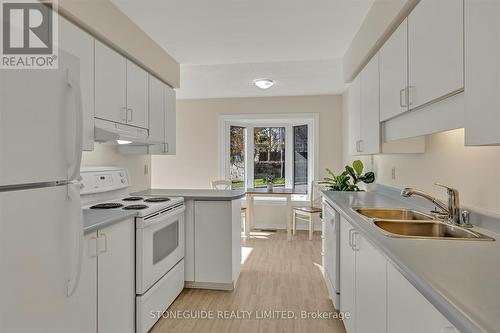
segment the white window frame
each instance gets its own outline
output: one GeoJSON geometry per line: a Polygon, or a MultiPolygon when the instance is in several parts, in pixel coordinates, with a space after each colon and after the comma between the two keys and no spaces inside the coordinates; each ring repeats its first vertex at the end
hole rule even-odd
{"type": "MultiPolygon", "coordinates": [[[[301,113],[297,114],[257,114],[219,115],[219,179],[230,179],[230,163],[229,159],[230,149],[230,126],[240,126],[246,128],[245,138],[246,140],[245,144],[246,152],[253,152],[254,148],[253,132],[253,128],[258,127],[285,127],[285,161],[293,161],[293,126],[304,125],[308,125],[308,189],[310,189],[312,182],[318,174],[319,164],[319,113],[301,113]]],[[[250,154],[245,153],[245,188],[253,188],[253,160],[249,159],[250,154]]],[[[294,163],[285,163],[285,188],[293,188],[293,171],[294,163]]]]}

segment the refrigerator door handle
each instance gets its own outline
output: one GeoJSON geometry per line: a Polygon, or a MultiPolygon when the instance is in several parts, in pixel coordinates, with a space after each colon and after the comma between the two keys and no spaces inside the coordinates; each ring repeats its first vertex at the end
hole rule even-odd
{"type": "Polygon", "coordinates": [[[83,144],[83,112],[82,95],[80,85],[78,80],[73,80],[69,67],[66,71],[66,74],[68,87],[74,91],[75,113],[75,144],[73,154],[74,158],[70,165],[68,169],[68,181],[80,180],[79,178],[82,154],[83,144]]]}
{"type": "Polygon", "coordinates": [[[81,269],[83,258],[83,244],[84,240],[83,225],[83,217],[80,200],[80,192],[78,184],[67,185],[68,191],[69,203],[71,208],[70,211],[70,220],[75,224],[74,227],[76,238],[76,251],[67,251],[70,253],[74,253],[75,257],[69,262],[70,266],[70,277],[68,278],[67,289],[67,296],[71,297],[74,293],[80,281],[81,269]]]}

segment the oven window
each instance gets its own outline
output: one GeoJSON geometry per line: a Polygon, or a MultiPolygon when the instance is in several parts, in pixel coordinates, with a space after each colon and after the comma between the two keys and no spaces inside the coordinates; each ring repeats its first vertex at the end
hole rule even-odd
{"type": "Polygon", "coordinates": [[[179,243],[179,221],[175,221],[175,222],[157,231],[153,235],[153,265],[161,261],[167,257],[178,247],[179,243]]]}

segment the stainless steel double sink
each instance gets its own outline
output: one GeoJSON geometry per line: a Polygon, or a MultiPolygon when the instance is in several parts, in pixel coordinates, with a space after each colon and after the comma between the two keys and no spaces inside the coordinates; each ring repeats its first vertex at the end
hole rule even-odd
{"type": "Polygon", "coordinates": [[[357,213],[367,218],[375,224],[386,236],[403,238],[432,239],[461,240],[472,240],[493,241],[495,239],[473,230],[453,225],[444,221],[437,220],[431,215],[414,210],[399,208],[353,208],[357,213]]]}

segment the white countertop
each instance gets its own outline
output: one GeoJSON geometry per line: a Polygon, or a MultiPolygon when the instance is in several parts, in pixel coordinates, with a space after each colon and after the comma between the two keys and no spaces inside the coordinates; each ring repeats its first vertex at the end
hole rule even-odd
{"type": "Polygon", "coordinates": [[[244,190],[226,190],[204,189],[159,189],[151,189],[143,191],[133,193],[130,195],[139,196],[175,196],[184,197],[185,200],[189,200],[224,201],[228,201],[235,200],[243,198],[246,194],[244,190]]]}
{"type": "Polygon", "coordinates": [[[392,207],[415,208],[404,201],[395,199],[375,192],[331,192],[327,191],[323,193],[325,198],[338,212],[352,223],[374,246],[378,248],[399,271],[454,325],[462,332],[500,332],[500,235],[484,229],[476,228],[474,229],[496,239],[496,241],[470,241],[448,240],[408,239],[387,237],[373,224],[352,210],[352,207],[392,207]]]}

